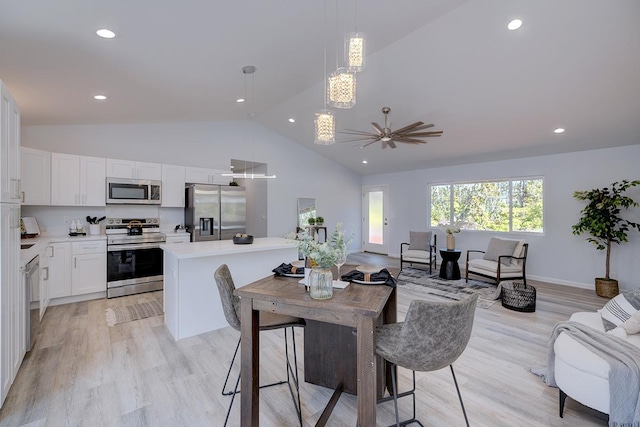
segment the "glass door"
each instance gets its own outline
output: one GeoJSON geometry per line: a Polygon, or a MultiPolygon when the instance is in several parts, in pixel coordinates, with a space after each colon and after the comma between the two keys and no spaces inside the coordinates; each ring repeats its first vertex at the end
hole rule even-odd
{"type": "Polygon", "coordinates": [[[372,252],[388,255],[388,211],[388,186],[373,186],[371,187],[363,187],[363,205],[362,209],[363,215],[363,228],[362,232],[363,238],[363,251],[372,252]]]}

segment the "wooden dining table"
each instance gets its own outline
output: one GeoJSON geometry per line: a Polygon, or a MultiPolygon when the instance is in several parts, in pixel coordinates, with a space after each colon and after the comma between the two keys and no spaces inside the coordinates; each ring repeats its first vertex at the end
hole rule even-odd
{"type": "MultiPolygon", "coordinates": [[[[242,427],[259,426],[259,311],[265,311],[354,328],[356,332],[357,372],[357,426],[370,427],[376,425],[376,405],[377,399],[375,339],[375,326],[381,322],[392,323],[396,321],[396,310],[397,298],[395,288],[385,285],[369,285],[350,283],[345,289],[334,289],[333,298],[326,300],[312,300],[304,285],[297,283],[301,279],[277,276],[269,276],[236,289],[235,294],[241,297],[241,423],[242,427]]],[[[345,266],[342,271],[350,271],[349,266],[345,266]]]]}

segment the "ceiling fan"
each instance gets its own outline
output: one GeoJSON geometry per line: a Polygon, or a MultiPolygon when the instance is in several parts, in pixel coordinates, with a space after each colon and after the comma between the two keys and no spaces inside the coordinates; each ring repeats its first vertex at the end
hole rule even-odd
{"type": "Polygon", "coordinates": [[[375,133],[348,129],[340,134],[355,135],[352,139],[345,140],[339,142],[347,142],[362,141],[364,144],[359,147],[363,148],[376,142],[381,141],[383,150],[387,145],[393,149],[396,148],[395,142],[399,142],[413,144],[422,144],[427,142],[420,138],[437,137],[442,135],[444,131],[436,131],[420,132],[421,131],[433,127],[433,124],[424,124],[421,120],[397,130],[393,131],[389,128],[387,123],[388,115],[391,111],[389,107],[383,107],[382,112],[384,115],[384,128],[372,121],[372,124],[376,131],[375,133]]]}

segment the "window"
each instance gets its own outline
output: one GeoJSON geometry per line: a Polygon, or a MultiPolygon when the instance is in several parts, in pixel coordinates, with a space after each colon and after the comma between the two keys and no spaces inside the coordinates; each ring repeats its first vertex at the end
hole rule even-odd
{"type": "Polygon", "coordinates": [[[430,227],[444,227],[454,225],[462,229],[495,231],[502,232],[528,232],[543,233],[543,181],[540,177],[532,179],[519,179],[430,185],[430,227]]]}

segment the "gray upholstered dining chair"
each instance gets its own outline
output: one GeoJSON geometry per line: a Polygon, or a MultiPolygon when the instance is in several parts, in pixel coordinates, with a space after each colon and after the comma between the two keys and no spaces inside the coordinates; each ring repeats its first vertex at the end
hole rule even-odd
{"type": "MultiPolygon", "coordinates": [[[[299,388],[299,381],[294,326],[305,326],[305,319],[261,311],[259,315],[259,327],[260,331],[284,329],[284,344],[286,363],[286,380],[284,380],[261,386],[263,388],[286,383],[288,385],[300,425],[302,427],[302,421],[299,388]],[[293,354],[293,368],[290,361],[287,329],[290,328],[293,354]]],[[[223,264],[213,273],[217,285],[226,319],[232,328],[241,331],[240,312],[240,298],[234,294],[235,286],[227,264],[223,264]]],[[[239,337],[222,390],[222,394],[232,396],[226,415],[224,426],[226,426],[234,402],[235,396],[239,392],[240,372],[238,376],[233,391],[226,391],[227,383],[240,346],[241,339],[239,337]]]]}
{"type": "Polygon", "coordinates": [[[478,295],[475,294],[461,301],[429,301],[415,300],[411,302],[404,322],[395,323],[379,326],[377,330],[376,352],[392,364],[391,374],[393,395],[379,399],[378,403],[390,400],[394,401],[397,426],[415,423],[424,426],[416,417],[416,392],[415,371],[436,371],[449,365],[466,423],[469,427],[468,420],[452,364],[464,351],[470,338],[478,295]],[[413,385],[411,390],[399,394],[397,388],[396,365],[413,370],[413,385]],[[400,423],[399,417],[397,399],[410,395],[413,399],[413,417],[400,423]]]}

